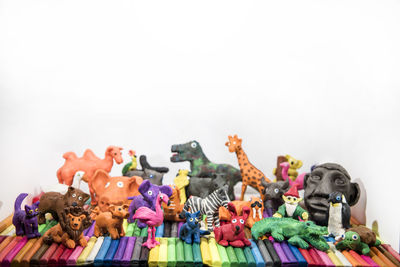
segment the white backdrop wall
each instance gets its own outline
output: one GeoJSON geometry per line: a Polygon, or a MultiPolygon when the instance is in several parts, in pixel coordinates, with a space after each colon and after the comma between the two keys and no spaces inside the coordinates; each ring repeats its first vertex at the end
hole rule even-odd
{"type": "MultiPolygon", "coordinates": [[[[186,163],[177,164],[169,161],[171,145],[197,139],[207,155],[212,161],[237,165],[236,157],[224,146],[228,135],[237,133],[243,140],[243,146],[252,162],[270,177],[275,166],[276,156],[288,153],[304,161],[303,171],[307,171],[312,164],[330,161],[342,164],[353,177],[362,179],[367,192],[367,224],[377,219],[382,238],[398,250],[400,228],[398,206],[399,177],[397,169],[399,160],[400,70],[400,2],[394,1],[176,1],[0,1],[0,147],[1,199],[0,220],[10,214],[15,197],[21,192],[35,193],[40,185],[56,183],[56,170],[63,164],[62,153],[75,150],[80,156],[87,147],[102,156],[107,146],[112,144],[124,147],[125,161],[129,160],[127,152],[130,148],[147,155],[151,164],[170,167],[165,181],[170,182],[179,168],[189,167],[186,163]]],[[[112,174],[119,176],[122,166],[113,167],[112,174]]]]}

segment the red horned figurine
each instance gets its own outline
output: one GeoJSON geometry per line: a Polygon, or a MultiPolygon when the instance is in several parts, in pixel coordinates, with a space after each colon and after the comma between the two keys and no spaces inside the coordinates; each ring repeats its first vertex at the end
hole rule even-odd
{"type": "Polygon", "coordinates": [[[220,245],[225,246],[242,247],[251,245],[250,241],[247,239],[245,237],[244,231],[245,223],[250,213],[250,209],[246,206],[243,207],[242,212],[242,216],[238,216],[236,210],[235,206],[230,202],[228,205],[228,209],[231,215],[231,222],[220,227],[215,228],[214,231],[216,240],[220,245]]]}

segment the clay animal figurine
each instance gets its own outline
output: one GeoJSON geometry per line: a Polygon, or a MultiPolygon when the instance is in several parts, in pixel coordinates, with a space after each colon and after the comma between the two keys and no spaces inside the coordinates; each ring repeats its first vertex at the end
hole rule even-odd
{"type": "Polygon", "coordinates": [[[146,207],[142,207],[138,208],[133,216],[133,220],[137,219],[140,221],[145,223],[148,227],[148,239],[143,245],[150,249],[160,244],[155,239],[155,231],[156,231],[155,227],[160,226],[163,222],[163,213],[161,209],[161,202],[168,203],[169,199],[166,194],[160,192],[157,196],[156,202],[155,211],[146,207]]]}
{"type": "Polygon", "coordinates": [[[94,236],[98,237],[104,235],[107,233],[109,233],[112,239],[118,239],[126,235],[123,228],[123,220],[129,217],[128,204],[121,204],[119,205],[109,205],[109,212],[102,212],[98,214],[95,218],[94,236]]]}
{"type": "Polygon", "coordinates": [[[108,173],[110,172],[113,165],[114,159],[117,164],[121,164],[123,161],[121,153],[122,148],[114,146],[109,146],[105,153],[105,158],[103,159],[98,158],[93,152],[92,150],[88,149],[86,150],[81,158],[78,158],[74,152],[68,152],[64,153],[63,157],[65,161],[64,165],[57,171],[57,175],[59,183],[68,185],[72,185],[74,176],[77,171],[84,171],[86,179],[85,180],[89,185],[89,190],[93,201],[94,197],[92,189],[90,186],[91,179],[97,170],[101,169],[108,173]]]}
{"type": "MultiPolygon", "coordinates": [[[[172,194],[172,189],[168,185],[160,186],[154,185],[148,180],[144,180],[138,189],[140,195],[127,198],[132,201],[129,207],[129,212],[131,216],[140,208],[138,207],[145,207],[155,211],[157,202],[157,197],[160,192],[168,196],[168,199],[172,194]]],[[[146,227],[146,222],[138,220],[137,225],[140,229],[146,227]]],[[[134,219],[131,217],[128,220],[129,223],[133,223],[134,219]]]]}
{"type": "Polygon", "coordinates": [[[223,173],[216,173],[211,177],[209,178],[191,177],[189,183],[188,187],[186,188],[187,192],[187,195],[192,196],[196,196],[201,198],[205,198],[210,194],[216,190],[223,187],[228,186],[229,189],[229,186],[226,181],[225,174],[223,173]]]}
{"type": "Polygon", "coordinates": [[[179,190],[180,204],[184,204],[185,203],[187,199],[186,196],[186,192],[185,188],[189,185],[189,181],[188,176],[189,171],[187,170],[180,170],[179,169],[178,174],[174,179],[174,183],[178,189],[179,190]]]}
{"type": "Polygon", "coordinates": [[[242,180],[241,175],[239,170],[230,165],[226,164],[217,164],[210,161],[204,154],[200,145],[197,141],[189,141],[191,142],[176,145],[172,145],[171,150],[174,153],[171,158],[171,162],[179,162],[190,161],[190,171],[188,175],[191,177],[204,177],[208,178],[212,177],[217,173],[223,173],[226,175],[225,178],[229,186],[228,189],[228,194],[231,199],[235,199],[233,187],[242,180]]]}
{"type": "Polygon", "coordinates": [[[62,215],[66,223],[64,228],[59,223],[48,230],[43,236],[43,240],[46,244],[50,244],[54,242],[61,243],[66,247],[70,249],[74,249],[77,243],[78,244],[83,247],[87,247],[87,242],[83,235],[83,231],[90,226],[91,222],[88,212],[83,210],[81,207],[68,207],[64,209],[64,210],[62,215]]]}
{"type": "Polygon", "coordinates": [[[229,197],[227,193],[227,185],[226,187],[216,190],[204,199],[198,197],[192,196],[188,199],[184,206],[182,213],[180,215],[181,218],[184,218],[185,214],[189,211],[193,213],[200,211],[199,219],[201,219],[201,216],[206,215],[207,217],[207,227],[210,232],[214,231],[213,230],[213,222],[215,227],[220,227],[219,216],[219,207],[223,206],[227,208],[230,201],[229,197]]]}
{"type": "Polygon", "coordinates": [[[254,224],[254,223],[263,219],[264,205],[262,199],[258,197],[251,197],[250,202],[250,214],[247,220],[246,221],[245,226],[251,228],[254,224]]]}
{"type": "Polygon", "coordinates": [[[273,169],[273,174],[275,175],[276,179],[276,181],[283,181],[282,172],[282,168],[280,164],[284,162],[287,162],[287,158],[284,156],[278,156],[277,159],[277,167],[273,169]]]}
{"type": "Polygon", "coordinates": [[[249,185],[254,188],[259,192],[261,198],[264,197],[262,192],[264,188],[261,183],[262,178],[267,182],[271,181],[259,170],[255,166],[249,162],[248,158],[242,148],[242,139],[238,138],[238,135],[232,136],[228,136],[229,141],[225,145],[229,148],[229,152],[233,153],[234,152],[236,153],[239,165],[242,178],[242,187],[240,200],[244,200],[244,196],[247,186],[249,185]]]}
{"type": "Polygon", "coordinates": [[[199,220],[198,218],[200,214],[200,210],[194,213],[185,212],[186,220],[186,222],[184,223],[180,229],[179,236],[179,238],[186,242],[188,244],[193,244],[193,242],[199,244],[200,242],[200,238],[202,235],[206,235],[210,234],[210,232],[205,230],[201,230],[200,227],[199,220]]]}
{"type": "Polygon", "coordinates": [[[231,214],[231,220],[229,224],[226,224],[220,227],[216,227],[214,230],[216,240],[220,245],[225,246],[242,247],[251,245],[251,242],[245,238],[244,229],[245,223],[250,213],[250,209],[246,206],[244,206],[242,211],[243,215],[239,216],[237,214],[235,206],[231,203],[228,203],[228,209],[231,214]]]}
{"type": "Polygon", "coordinates": [[[82,190],[71,187],[69,187],[67,192],[65,195],[55,192],[48,192],[43,194],[40,198],[40,202],[38,208],[39,210],[38,223],[41,224],[45,223],[45,214],[50,212],[54,219],[60,223],[61,227],[65,227],[64,217],[61,215],[65,208],[73,206],[74,207],[82,207],[89,198],[89,195],[83,192],[82,190]]]}
{"type": "Polygon", "coordinates": [[[131,158],[131,162],[128,163],[123,167],[122,172],[123,176],[127,176],[125,174],[129,171],[133,171],[137,169],[137,159],[136,152],[132,150],[129,150],[129,155],[131,158]]]}
{"type": "Polygon", "coordinates": [[[170,185],[170,186],[172,190],[172,194],[170,198],[169,199],[169,205],[162,203],[162,205],[164,213],[164,219],[167,221],[185,221],[178,216],[182,212],[184,205],[185,204],[181,204],[180,196],[178,188],[174,185],[170,185]]]}
{"type": "Polygon", "coordinates": [[[112,177],[106,172],[102,170],[98,170],[93,176],[90,182],[90,186],[95,194],[97,201],[92,201],[92,207],[94,202],[99,204],[100,211],[107,212],[110,205],[119,203],[130,204],[130,202],[128,199],[129,196],[136,196],[140,194],[138,189],[143,180],[141,177],[123,177],[125,176],[112,177]]]}
{"type": "Polygon", "coordinates": [[[343,194],[348,204],[352,206],[356,204],[360,196],[360,189],[358,183],[351,183],[351,178],[345,169],[340,165],[332,163],[324,163],[326,164],[318,165],[312,168],[311,173],[307,173],[304,179],[304,200],[305,206],[310,215],[310,219],[320,225],[328,226],[328,214],[330,206],[328,202],[329,194],[333,192],[339,192],[343,194]]]}
{"type": "Polygon", "coordinates": [[[329,216],[328,221],[328,230],[329,234],[338,239],[344,234],[346,229],[350,227],[350,220],[351,214],[350,207],[347,203],[345,198],[343,194],[339,192],[332,192],[329,196],[328,201],[330,204],[328,216],[329,216]]]}
{"type": "MultiPolygon", "coordinates": [[[[229,204],[234,206],[237,213],[237,215],[242,215],[242,210],[245,206],[249,208],[250,210],[250,201],[246,201],[234,200],[230,202],[228,202],[232,204],[229,204]]],[[[231,221],[231,212],[226,208],[222,206],[219,209],[219,215],[220,221],[231,221]]]]}
{"type": "Polygon", "coordinates": [[[281,205],[285,203],[284,202],[283,197],[282,199],[283,194],[287,192],[289,188],[289,181],[290,180],[273,182],[269,183],[262,179],[261,182],[264,187],[263,193],[265,202],[264,204],[267,208],[271,208],[273,212],[276,212],[281,205]]]}
{"type": "Polygon", "coordinates": [[[275,241],[282,242],[286,237],[289,244],[305,249],[309,248],[309,244],[313,246],[318,250],[325,251],[329,249],[329,246],[323,236],[328,234],[327,227],[317,226],[314,222],[308,221],[300,221],[290,218],[281,218],[269,217],[255,223],[251,229],[252,238],[257,239],[269,233],[273,237],[275,241]]]}
{"type": "Polygon", "coordinates": [[[42,235],[38,231],[38,223],[37,219],[39,202],[34,203],[30,206],[26,204],[23,211],[21,208],[22,201],[29,195],[25,193],[20,193],[15,201],[14,208],[14,213],[12,221],[15,227],[17,236],[21,236],[26,235],[28,239],[34,238],[39,237],[42,235]]]}
{"type": "Polygon", "coordinates": [[[366,227],[364,226],[356,226],[358,227],[351,228],[342,236],[342,240],[336,244],[336,248],[340,250],[346,250],[344,249],[354,250],[359,252],[365,255],[370,252],[370,246],[379,246],[381,243],[376,237],[375,233],[366,227]]]}
{"type": "Polygon", "coordinates": [[[133,176],[137,176],[141,177],[145,180],[150,180],[152,184],[158,185],[162,185],[163,181],[164,174],[168,172],[170,170],[166,167],[154,167],[149,164],[145,155],[141,155],[139,159],[142,169],[143,170],[129,170],[125,172],[123,171],[123,176],[131,177],[133,176]]]}
{"type": "Polygon", "coordinates": [[[283,217],[290,217],[294,219],[298,219],[300,218],[304,220],[308,220],[308,213],[302,208],[298,204],[302,199],[301,197],[300,199],[296,186],[294,186],[289,189],[282,197],[285,203],[279,207],[277,211],[273,216],[274,217],[282,218],[283,217]]]}
{"type": "Polygon", "coordinates": [[[290,165],[288,162],[285,162],[281,163],[282,170],[282,174],[283,180],[288,181],[289,181],[290,186],[296,186],[299,190],[303,189],[304,179],[304,175],[305,177],[306,173],[303,173],[297,176],[297,178],[292,178],[288,175],[289,167],[290,169],[290,165]]]}

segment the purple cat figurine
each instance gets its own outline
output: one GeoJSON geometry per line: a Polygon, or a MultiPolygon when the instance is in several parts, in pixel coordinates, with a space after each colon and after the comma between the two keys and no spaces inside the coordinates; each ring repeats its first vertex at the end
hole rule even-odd
{"type": "Polygon", "coordinates": [[[24,210],[21,209],[21,204],[28,194],[22,193],[16,198],[14,208],[13,223],[16,229],[16,235],[21,236],[26,235],[28,239],[34,238],[39,237],[42,235],[38,231],[38,222],[37,218],[39,201],[35,203],[30,206],[26,204],[24,210]]]}
{"type": "MultiPolygon", "coordinates": [[[[129,224],[135,222],[132,218],[136,211],[140,207],[146,207],[151,209],[155,211],[157,197],[159,193],[163,193],[170,197],[171,197],[172,193],[171,187],[167,185],[161,186],[154,185],[148,180],[144,180],[139,187],[138,190],[142,195],[127,198],[132,201],[129,207],[129,213],[130,215],[128,219],[129,224]]],[[[139,228],[143,228],[147,226],[147,224],[138,219],[137,225],[139,228]]]]}

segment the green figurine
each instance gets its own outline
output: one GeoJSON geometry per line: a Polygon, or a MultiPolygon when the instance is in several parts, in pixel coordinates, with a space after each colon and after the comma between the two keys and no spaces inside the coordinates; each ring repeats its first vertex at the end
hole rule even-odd
{"type": "Polygon", "coordinates": [[[299,206],[298,203],[303,199],[299,197],[299,195],[296,186],[292,186],[282,197],[285,203],[280,206],[277,211],[273,216],[274,217],[278,218],[287,217],[292,218],[297,220],[300,218],[304,220],[308,220],[309,214],[308,216],[308,212],[299,206]]]}
{"type": "Polygon", "coordinates": [[[309,221],[300,221],[290,218],[278,218],[270,217],[254,223],[253,227],[251,228],[252,238],[257,239],[268,233],[277,241],[280,242],[287,238],[289,244],[305,249],[309,248],[309,244],[313,246],[318,250],[325,251],[329,249],[329,246],[323,236],[328,234],[327,227],[317,225],[313,222],[309,221]]]}
{"type": "Polygon", "coordinates": [[[336,248],[339,250],[343,250],[348,249],[356,251],[361,253],[365,255],[370,252],[370,246],[379,246],[381,243],[376,237],[375,233],[371,230],[364,226],[360,225],[349,229],[346,232],[342,237],[342,241],[336,244],[336,248]]]}

